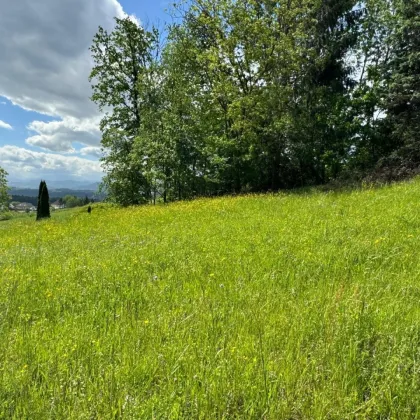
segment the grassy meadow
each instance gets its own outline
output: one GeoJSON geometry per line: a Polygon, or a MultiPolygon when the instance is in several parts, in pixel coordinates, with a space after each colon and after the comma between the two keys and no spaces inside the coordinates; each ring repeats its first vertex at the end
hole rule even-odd
{"type": "Polygon", "coordinates": [[[32,217],[0,222],[0,418],[26,419],[374,419],[420,419],[420,179],[396,185],[337,193],[309,192],[202,199],[163,206],[148,206],[124,209],[98,204],[90,215],[83,209],[53,213],[51,220],[36,223],[32,217]]]}

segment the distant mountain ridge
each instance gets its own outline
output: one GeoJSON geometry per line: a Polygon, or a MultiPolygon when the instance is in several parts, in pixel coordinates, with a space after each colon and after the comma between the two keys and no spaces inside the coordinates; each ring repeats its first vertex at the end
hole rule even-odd
{"type": "MultiPolygon", "coordinates": [[[[87,180],[80,181],[68,180],[51,180],[45,179],[49,190],[53,190],[57,189],[59,190],[63,189],[74,190],[93,191],[97,191],[100,183],[98,182],[91,182],[87,180]]],[[[26,181],[9,181],[9,187],[17,189],[38,189],[40,180],[30,180],[26,181]]]]}
{"type": "MultiPolygon", "coordinates": [[[[49,188],[49,193],[50,197],[61,198],[67,195],[77,196],[75,197],[83,198],[87,196],[90,199],[100,200],[98,201],[104,200],[105,194],[97,192],[97,190],[85,189],[53,188],[49,188]]],[[[9,193],[12,197],[20,196],[31,197],[38,197],[38,189],[30,188],[20,188],[12,187],[9,193]]]]}

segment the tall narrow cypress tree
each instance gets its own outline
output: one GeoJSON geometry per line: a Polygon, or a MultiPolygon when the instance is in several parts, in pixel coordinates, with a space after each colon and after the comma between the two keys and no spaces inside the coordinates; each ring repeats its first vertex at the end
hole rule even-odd
{"type": "Polygon", "coordinates": [[[37,216],[36,220],[39,220],[45,218],[50,218],[50,211],[49,196],[48,189],[46,183],[46,182],[41,180],[39,187],[38,201],[37,210],[37,216]]]}

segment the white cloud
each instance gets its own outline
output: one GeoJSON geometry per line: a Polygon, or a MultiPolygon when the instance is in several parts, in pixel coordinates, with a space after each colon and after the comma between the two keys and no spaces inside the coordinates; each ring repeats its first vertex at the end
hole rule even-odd
{"type": "Polygon", "coordinates": [[[13,130],[13,127],[9,124],[1,120],[0,121],[0,128],[9,129],[9,130],[13,130]]]}
{"type": "Polygon", "coordinates": [[[30,179],[44,177],[54,177],[58,174],[74,179],[80,178],[89,179],[95,181],[100,179],[103,175],[99,161],[93,161],[79,157],[73,156],[65,156],[58,154],[31,151],[26,149],[14,146],[4,146],[0,148],[0,166],[4,168],[9,173],[10,178],[21,179],[30,179]]]}
{"type": "MultiPolygon", "coordinates": [[[[14,104],[26,109],[55,117],[62,121],[46,123],[35,121],[27,128],[37,133],[26,140],[28,144],[57,152],[68,152],[73,150],[72,142],[80,142],[90,147],[99,145],[100,134],[97,128],[100,115],[96,105],[90,101],[91,90],[88,78],[92,64],[89,48],[99,25],[109,30],[113,29],[115,16],[120,17],[126,16],[118,0],[44,0],[38,3],[31,0],[1,1],[0,26],[0,95],[8,99],[14,104]]],[[[132,20],[139,20],[133,15],[132,20]]]]}
{"type": "Polygon", "coordinates": [[[100,147],[85,147],[80,150],[81,155],[86,156],[88,155],[97,157],[98,158],[102,156],[102,151],[100,147]]]}
{"type": "Polygon", "coordinates": [[[76,142],[92,146],[98,146],[100,142],[100,132],[98,128],[99,122],[99,118],[83,119],[79,119],[65,116],[63,120],[50,122],[34,121],[29,124],[27,128],[31,131],[37,132],[37,134],[27,138],[26,143],[30,145],[57,152],[74,152],[73,143],[76,142]]]}
{"type": "Polygon", "coordinates": [[[140,26],[142,24],[140,18],[139,18],[134,14],[132,14],[128,16],[130,20],[136,24],[138,26],[140,26]]]}

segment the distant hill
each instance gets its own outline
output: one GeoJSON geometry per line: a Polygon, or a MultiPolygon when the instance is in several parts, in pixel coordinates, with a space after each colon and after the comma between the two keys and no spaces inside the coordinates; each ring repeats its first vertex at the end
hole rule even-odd
{"type": "Polygon", "coordinates": [[[68,180],[64,180],[62,181],[47,181],[47,186],[48,184],[49,189],[60,189],[81,190],[86,190],[97,191],[99,186],[99,182],[78,181],[68,180]]]}
{"type": "Polygon", "coordinates": [[[83,189],[87,190],[91,190],[96,191],[98,190],[100,183],[98,182],[94,182],[96,183],[87,184],[83,186],[83,189]]]}
{"type": "MultiPolygon", "coordinates": [[[[97,191],[88,189],[73,189],[63,188],[59,189],[49,188],[49,193],[50,197],[54,197],[56,199],[61,198],[67,195],[72,195],[83,199],[86,195],[90,199],[95,199],[95,201],[102,201],[106,195],[97,193],[97,191]]],[[[38,197],[38,189],[26,188],[20,188],[12,187],[10,191],[10,196],[11,194],[13,200],[17,196],[34,197],[38,197]]]]}
{"type": "MultiPolygon", "coordinates": [[[[31,196],[15,195],[10,196],[12,197],[11,202],[27,203],[31,203],[32,205],[37,206],[37,202],[38,200],[37,196],[31,196]]],[[[51,197],[50,195],[50,203],[52,203],[58,200],[59,197],[51,197]]]]}
{"type": "MultiPolygon", "coordinates": [[[[69,180],[50,180],[46,179],[47,185],[49,190],[60,189],[78,190],[87,191],[97,191],[100,183],[98,182],[91,182],[88,180],[79,181],[69,180]]],[[[20,190],[29,189],[38,189],[39,184],[39,180],[31,180],[27,181],[10,181],[9,186],[20,190]]]]}

